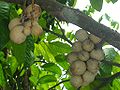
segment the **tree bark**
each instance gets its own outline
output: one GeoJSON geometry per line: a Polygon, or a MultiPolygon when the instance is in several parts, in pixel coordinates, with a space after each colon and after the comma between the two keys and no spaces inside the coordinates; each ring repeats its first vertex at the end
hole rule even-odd
{"type": "MultiPolygon", "coordinates": [[[[57,18],[62,21],[66,21],[66,22],[74,24],[80,27],[101,38],[102,40],[107,42],[113,46],[120,50],[120,35],[117,31],[113,30],[106,26],[95,21],[95,20],[88,16],[83,13],[77,9],[74,9],[63,5],[59,3],[55,0],[36,0],[36,3],[40,5],[42,8],[43,9],[47,11],[49,13],[57,18]]],[[[24,0],[5,0],[3,1],[9,2],[23,4],[24,0]]]]}

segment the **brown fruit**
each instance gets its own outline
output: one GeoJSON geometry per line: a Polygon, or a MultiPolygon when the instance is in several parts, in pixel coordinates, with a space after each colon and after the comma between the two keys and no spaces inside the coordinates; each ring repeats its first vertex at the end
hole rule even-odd
{"type": "Polygon", "coordinates": [[[18,26],[14,27],[14,28],[10,33],[10,37],[11,41],[12,41],[17,44],[20,44],[24,42],[26,38],[26,37],[22,32],[24,27],[22,26],[18,26]]]}
{"type": "Polygon", "coordinates": [[[82,44],[78,41],[77,41],[73,43],[72,50],[74,52],[78,52],[82,51],[82,44]]]}
{"type": "Polygon", "coordinates": [[[94,43],[90,40],[86,40],[84,41],[82,46],[84,50],[89,52],[93,50],[94,48],[94,43]]]}
{"type": "Polygon", "coordinates": [[[27,17],[31,19],[33,15],[33,17],[34,19],[39,17],[41,13],[41,9],[39,5],[35,4],[34,5],[32,10],[32,4],[30,5],[26,8],[26,11],[27,17]]]}
{"type": "Polygon", "coordinates": [[[95,59],[100,61],[104,59],[104,54],[103,50],[99,49],[96,49],[92,50],[90,54],[91,58],[95,59]]]}
{"type": "Polygon", "coordinates": [[[92,34],[90,34],[89,37],[92,42],[96,44],[100,42],[102,40],[100,38],[92,34]]]}
{"type": "Polygon", "coordinates": [[[70,67],[70,72],[71,70],[72,75],[82,75],[86,70],[86,66],[85,62],[78,60],[76,61],[74,61],[70,67]]]}
{"type": "Polygon", "coordinates": [[[89,58],[89,53],[85,51],[82,51],[78,53],[78,56],[79,60],[83,61],[87,61],[89,58]]]}
{"type": "Polygon", "coordinates": [[[26,36],[30,35],[31,33],[31,28],[26,26],[25,25],[23,32],[26,36]]]}
{"type": "Polygon", "coordinates": [[[83,81],[81,77],[82,76],[72,76],[70,80],[71,84],[76,88],[78,88],[82,85],[83,81]]]}
{"type": "Polygon", "coordinates": [[[99,69],[99,62],[98,61],[93,59],[89,59],[87,62],[87,70],[93,73],[97,73],[97,72],[99,69]]]}
{"type": "Polygon", "coordinates": [[[87,83],[89,83],[93,81],[94,81],[96,74],[94,74],[88,71],[87,71],[83,74],[82,78],[83,76],[83,81],[87,83]]]}
{"type": "Polygon", "coordinates": [[[43,30],[41,26],[37,23],[35,23],[32,28],[32,34],[36,36],[40,36],[43,32],[43,30]]]}
{"type": "Polygon", "coordinates": [[[11,20],[8,26],[8,27],[10,31],[13,30],[14,27],[21,24],[20,20],[22,19],[19,18],[15,18],[11,20]]]}
{"type": "Polygon", "coordinates": [[[78,58],[77,53],[73,52],[72,52],[68,54],[67,58],[69,63],[71,64],[75,61],[79,59],[78,58]]]}
{"type": "Polygon", "coordinates": [[[88,39],[88,35],[87,31],[86,31],[82,29],[81,29],[77,31],[76,31],[75,35],[78,41],[79,40],[81,42],[82,42],[87,39],[88,39]]]}

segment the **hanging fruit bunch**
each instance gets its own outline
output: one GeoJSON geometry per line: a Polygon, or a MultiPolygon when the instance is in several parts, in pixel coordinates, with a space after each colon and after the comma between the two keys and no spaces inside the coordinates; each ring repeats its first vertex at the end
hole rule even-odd
{"type": "Polygon", "coordinates": [[[11,20],[8,27],[9,27],[10,33],[10,37],[11,41],[12,41],[17,44],[19,44],[23,43],[26,39],[27,36],[31,34],[35,36],[39,36],[41,35],[43,31],[42,28],[38,23],[38,19],[41,14],[41,9],[39,5],[35,4],[34,5],[34,1],[33,3],[26,7],[24,11],[24,15],[23,15],[24,17],[19,18],[15,18],[11,20]]]}
{"type": "Polygon", "coordinates": [[[93,80],[94,82],[95,77],[97,74],[99,70],[99,65],[100,61],[104,59],[104,53],[102,49],[96,47],[97,44],[101,42],[101,39],[94,35],[89,33],[86,31],[82,29],[78,30],[75,34],[75,35],[77,39],[78,40],[74,42],[72,48],[72,52],[68,54],[68,61],[70,64],[70,69],[71,79],[70,81],[73,86],[77,88],[79,88],[81,86],[85,86],[92,82],[93,80]]]}

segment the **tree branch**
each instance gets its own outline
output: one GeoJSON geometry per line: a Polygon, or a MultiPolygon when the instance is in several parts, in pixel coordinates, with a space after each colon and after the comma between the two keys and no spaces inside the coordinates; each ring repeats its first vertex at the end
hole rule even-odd
{"type": "Polygon", "coordinates": [[[47,90],[51,90],[56,87],[65,82],[68,82],[70,80],[68,79],[69,80],[64,80],[62,81],[50,88],[47,90]]]}
{"type": "MultiPolygon", "coordinates": [[[[72,23],[86,30],[95,35],[99,37],[105,41],[112,45],[120,50],[120,34],[116,31],[115,31],[104,25],[97,22],[93,19],[90,17],[86,15],[82,12],[76,9],[71,8],[63,5],[59,3],[55,0],[36,0],[37,5],[38,4],[45,10],[49,13],[54,16],[60,20],[65,21],[69,23],[72,23]]],[[[8,2],[19,3],[21,4],[25,1],[23,0],[4,0],[4,1],[8,2]]]]}

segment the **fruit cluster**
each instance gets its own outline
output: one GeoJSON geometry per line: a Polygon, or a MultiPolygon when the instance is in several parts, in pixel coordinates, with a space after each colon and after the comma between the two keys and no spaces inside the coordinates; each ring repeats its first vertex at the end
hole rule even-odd
{"type": "Polygon", "coordinates": [[[104,59],[104,53],[102,49],[96,48],[96,46],[99,42],[100,44],[101,39],[94,35],[89,33],[86,31],[82,29],[78,30],[75,34],[76,38],[77,38],[77,41],[74,42],[72,48],[72,52],[68,54],[68,61],[70,64],[70,69],[71,79],[70,81],[73,86],[77,88],[79,88],[81,86],[85,86],[92,82],[93,80],[94,82],[95,77],[97,74],[99,69],[99,65],[100,61],[104,59]]]}
{"type": "Polygon", "coordinates": [[[22,21],[24,19],[22,18],[23,19],[19,18],[15,18],[11,20],[8,27],[9,27],[10,33],[10,37],[11,41],[13,41],[15,43],[19,44],[23,43],[26,39],[27,36],[31,34],[37,36],[41,35],[43,31],[41,26],[39,25],[37,21],[38,21],[38,17],[39,17],[41,13],[41,9],[39,5],[36,4],[32,5],[34,6],[30,5],[25,9],[25,17],[28,19],[25,21],[26,20],[22,21]]]}

